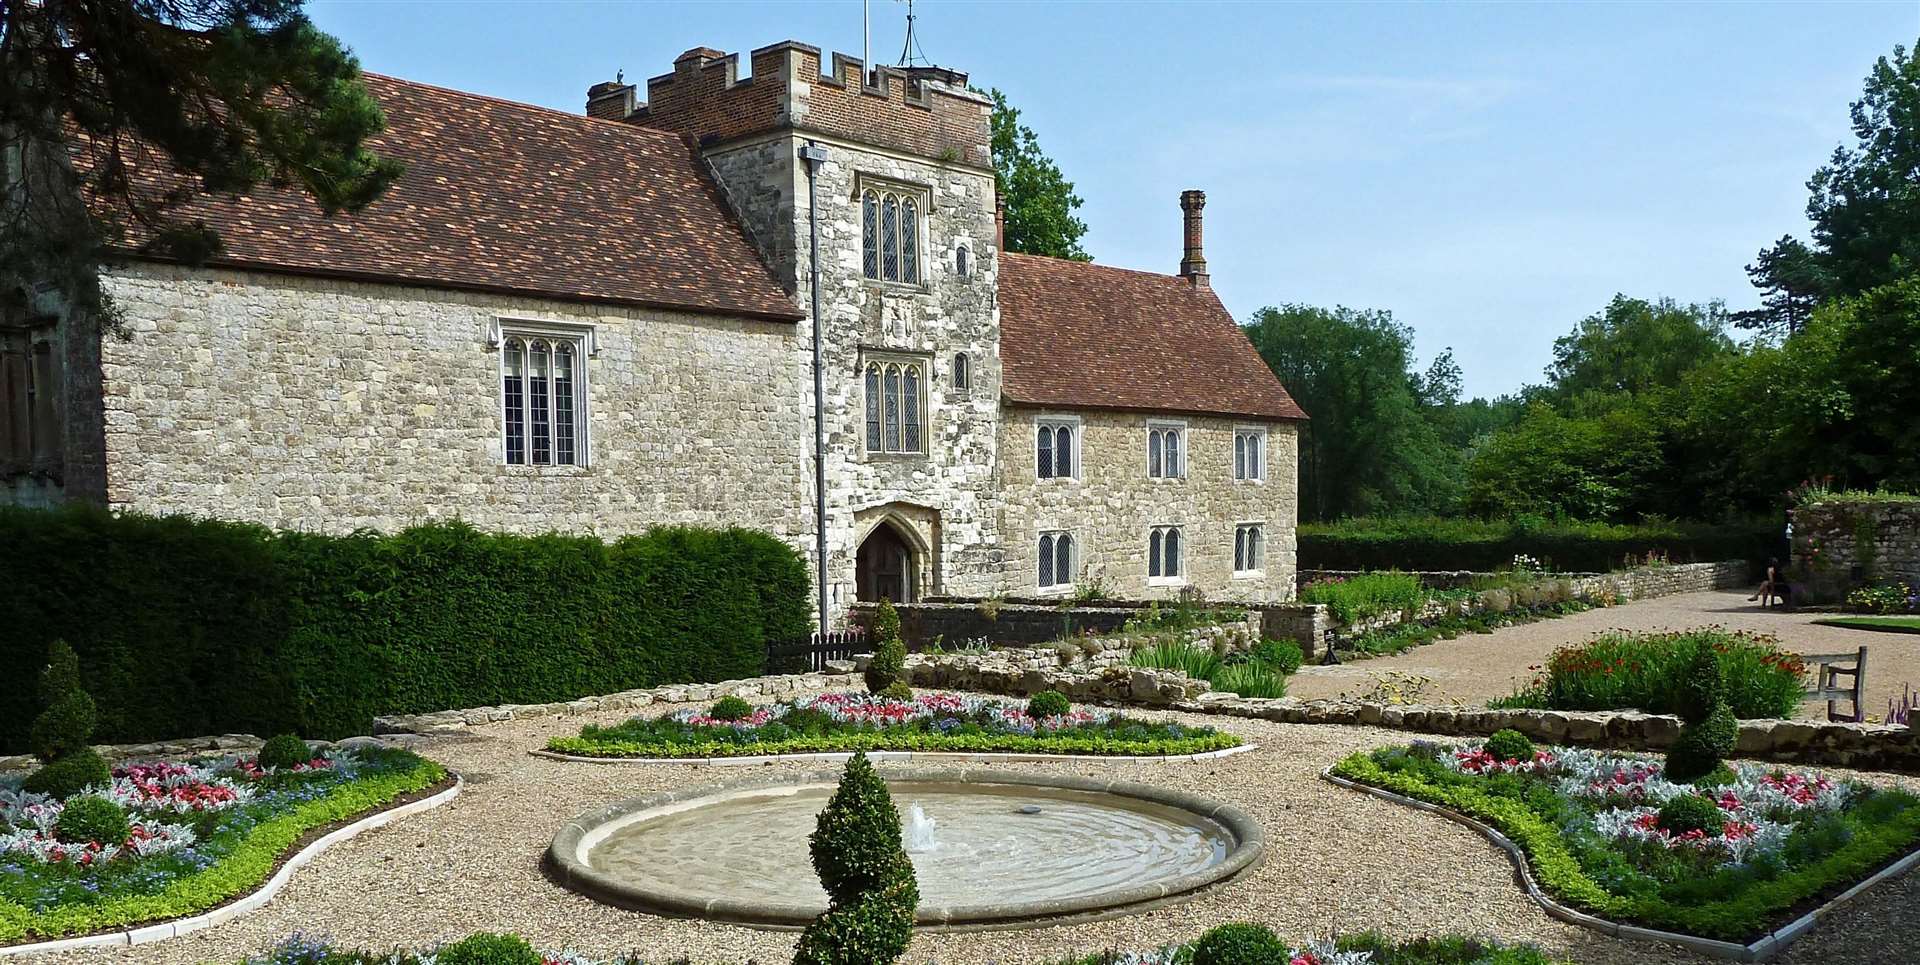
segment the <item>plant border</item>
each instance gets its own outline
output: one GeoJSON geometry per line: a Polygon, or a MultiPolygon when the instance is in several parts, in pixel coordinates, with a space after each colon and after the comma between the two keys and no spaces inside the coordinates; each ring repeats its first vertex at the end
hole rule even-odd
{"type": "Polygon", "coordinates": [[[964,735],[891,735],[881,731],[858,731],[844,734],[738,744],[707,742],[696,744],[630,741],[591,741],[581,736],[550,738],[544,750],[566,758],[715,761],[732,758],[800,758],[823,754],[849,756],[856,752],[890,752],[922,756],[934,754],[1030,756],[1039,759],[1122,759],[1188,757],[1244,746],[1242,739],[1227,732],[1217,730],[1209,735],[1141,741],[1107,740],[1067,737],[1043,737],[1014,734],[964,735]]]}
{"type": "Polygon", "coordinates": [[[1900,614],[1888,614],[1857,617],[1842,617],[1822,618],[1811,621],[1814,625],[1871,632],[1905,634],[1920,634],[1920,626],[1913,626],[1891,623],[1866,622],[1888,616],[1909,616],[1900,614]]]}
{"type": "MultiPolygon", "coordinates": [[[[1023,929],[1038,925],[1078,923],[1163,907],[1241,878],[1265,859],[1266,837],[1258,822],[1237,807],[1185,792],[1136,782],[980,768],[910,768],[882,774],[888,784],[917,782],[1028,786],[1109,793],[1180,809],[1222,825],[1239,843],[1223,862],[1203,870],[1154,884],[1137,885],[1089,898],[972,906],[921,906],[916,913],[915,930],[956,931],[1023,929]]],[[[718,785],[678,789],[623,799],[575,816],[559,829],[542,859],[550,878],[569,890],[612,905],[680,917],[777,930],[795,930],[814,920],[821,908],[798,904],[722,898],[702,899],[640,887],[605,874],[582,859],[581,851],[599,842],[593,835],[611,824],[641,820],[643,815],[667,807],[689,807],[716,797],[763,791],[835,786],[842,772],[835,770],[743,779],[718,785]]]]}
{"type": "MultiPolygon", "coordinates": [[[[1104,763],[1178,763],[1211,760],[1253,751],[1260,747],[1258,743],[1242,743],[1231,747],[1191,754],[1144,756],[1116,756],[1073,754],[1038,754],[917,751],[866,751],[868,758],[876,763],[930,762],[935,763],[1057,763],[1094,760],[1104,763]]],[[[534,749],[527,752],[533,756],[574,763],[613,765],[705,765],[718,766],[751,765],[802,761],[806,762],[843,763],[853,757],[856,751],[827,752],[705,758],[691,757],[663,758],[603,757],[572,755],[545,749],[534,749]]]]}
{"type": "Polygon", "coordinates": [[[266,904],[285,886],[294,872],[333,845],[400,818],[438,806],[457,797],[464,783],[459,775],[424,757],[414,769],[342,786],[326,796],[256,826],[225,860],[173,882],[158,895],[129,896],[99,905],[73,907],[36,915],[14,904],[0,905],[0,929],[19,929],[18,938],[52,934],[66,936],[0,946],[0,958],[26,954],[43,954],[88,947],[144,944],[183,935],[229,921],[266,904]],[[281,862],[281,857],[306,832],[357,816],[365,815],[319,838],[281,862]],[[451,776],[452,785],[419,801],[387,807],[395,798],[434,786],[451,776]],[[151,910],[171,905],[178,909],[155,914],[151,910]],[[49,918],[58,922],[55,932],[44,927],[49,918]]]}
{"type": "Polygon", "coordinates": [[[1615,921],[1560,903],[1540,885],[1540,876],[1566,879],[1559,884],[1586,895],[1584,902],[1605,914],[1626,904],[1586,876],[1558,840],[1558,832],[1537,819],[1529,823],[1520,806],[1474,793],[1467,803],[1477,804],[1482,813],[1470,814],[1436,801],[1425,800],[1337,773],[1342,768],[1357,772],[1356,761],[1408,793],[1431,788],[1422,781],[1394,780],[1362,753],[1357,753],[1321,771],[1322,778],[1332,784],[1437,815],[1476,830],[1507,854],[1515,867],[1528,896],[1554,918],[1617,937],[1675,944],[1708,956],[1744,962],[1769,962],[1838,908],[1877,884],[1920,867],[1920,849],[1911,850],[1827,901],[1747,944],[1615,921]],[[1536,874],[1535,863],[1543,865],[1536,874]]]}

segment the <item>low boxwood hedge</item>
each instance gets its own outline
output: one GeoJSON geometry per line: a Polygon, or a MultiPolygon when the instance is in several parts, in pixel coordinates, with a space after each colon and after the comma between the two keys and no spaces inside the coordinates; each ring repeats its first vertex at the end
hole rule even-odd
{"type": "Polygon", "coordinates": [[[1381,517],[1301,524],[1297,537],[1297,557],[1301,569],[1364,570],[1495,570],[1509,566],[1517,554],[1532,557],[1562,572],[1607,572],[1657,553],[1674,563],[1761,560],[1780,553],[1778,524],[1771,521],[1728,525],[1681,523],[1617,524],[1418,517],[1381,517]]]}

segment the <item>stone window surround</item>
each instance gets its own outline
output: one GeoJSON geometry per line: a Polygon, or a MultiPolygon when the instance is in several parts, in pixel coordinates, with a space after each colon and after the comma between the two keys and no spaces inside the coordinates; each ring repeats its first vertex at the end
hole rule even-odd
{"type": "Polygon", "coordinates": [[[1266,426],[1250,425],[1240,425],[1233,428],[1236,450],[1232,472],[1233,481],[1239,483],[1264,484],[1269,461],[1268,430],[1266,426]],[[1258,449],[1257,473],[1246,476],[1241,475],[1238,459],[1239,439],[1249,437],[1257,443],[1258,449]]]}
{"type": "Polygon", "coordinates": [[[502,445],[499,465],[519,472],[564,473],[588,469],[592,464],[592,420],[590,360],[599,357],[599,326],[595,324],[506,315],[499,315],[492,318],[487,335],[487,346],[496,356],[495,379],[497,410],[501,415],[498,437],[502,445]],[[576,446],[575,462],[569,464],[511,464],[506,462],[506,430],[505,368],[507,361],[503,348],[507,339],[514,336],[573,340],[577,343],[579,363],[575,412],[576,446]]]}
{"type": "Polygon", "coordinates": [[[1188,585],[1187,571],[1188,542],[1182,525],[1175,524],[1156,524],[1148,528],[1147,541],[1149,559],[1147,563],[1147,585],[1151,587],[1182,587],[1188,585]],[[1157,563],[1153,558],[1156,547],[1163,546],[1165,536],[1169,533],[1174,534],[1176,543],[1174,561],[1178,572],[1171,575],[1165,574],[1163,566],[1161,575],[1152,575],[1157,563]]]}
{"type": "Polygon", "coordinates": [[[957,396],[965,397],[971,395],[972,383],[972,361],[970,353],[965,350],[954,353],[952,360],[952,377],[949,382],[950,388],[957,396]]]}
{"type": "MultiPolygon", "coordinates": [[[[861,401],[858,413],[860,420],[860,451],[863,459],[873,461],[924,460],[928,455],[932,436],[931,385],[934,374],[933,355],[927,352],[891,349],[872,349],[862,346],[859,352],[856,382],[861,388],[861,401]],[[866,417],[866,377],[868,369],[876,365],[883,369],[889,365],[911,366],[919,371],[917,400],[920,430],[919,449],[893,450],[882,449],[867,449],[866,417]]],[[[884,434],[884,398],[881,403],[882,429],[884,434]]],[[[903,426],[902,432],[904,437],[904,412],[902,412],[903,426]]]]}
{"type": "Polygon", "coordinates": [[[1083,449],[1084,427],[1079,416],[1066,414],[1056,415],[1043,413],[1034,419],[1033,435],[1036,439],[1040,428],[1058,429],[1064,427],[1071,430],[1071,459],[1070,472],[1064,475],[1040,475],[1038,463],[1038,450],[1036,446],[1035,479],[1041,483],[1062,481],[1075,482],[1081,479],[1084,471],[1083,449]]]}
{"type": "Polygon", "coordinates": [[[1265,561],[1265,522],[1257,520],[1239,522],[1235,524],[1235,563],[1231,579],[1256,579],[1265,577],[1264,565],[1265,561]],[[1248,550],[1253,566],[1246,569],[1238,568],[1241,561],[1241,542],[1243,534],[1252,533],[1253,542],[1248,550]]]}
{"type": "Polygon", "coordinates": [[[1155,481],[1176,482],[1186,479],[1191,460],[1187,445],[1189,437],[1187,421],[1155,418],[1146,420],[1147,448],[1143,455],[1146,463],[1145,470],[1148,478],[1155,481]],[[1163,469],[1156,474],[1154,466],[1154,453],[1158,440],[1157,433],[1173,432],[1178,440],[1176,446],[1179,462],[1176,473],[1169,474],[1164,471],[1164,455],[1162,455],[1163,469]]]}
{"type": "Polygon", "coordinates": [[[1072,532],[1064,529],[1040,529],[1036,538],[1036,594],[1042,596],[1071,594],[1074,590],[1075,582],[1072,578],[1080,558],[1080,547],[1072,532]],[[1055,583],[1041,585],[1037,579],[1040,553],[1054,553],[1059,539],[1065,539],[1067,543],[1067,566],[1064,572],[1066,579],[1061,579],[1062,574],[1056,566],[1055,583]],[[1049,542],[1050,538],[1057,542],[1049,542]]]}
{"type": "Polygon", "coordinates": [[[865,285],[911,292],[928,292],[931,288],[929,264],[927,256],[930,233],[928,222],[934,211],[932,186],[925,184],[854,171],[852,200],[857,224],[861,226],[860,244],[864,258],[864,197],[869,190],[883,195],[893,193],[916,202],[917,212],[914,225],[917,281],[909,282],[866,276],[863,262],[858,276],[865,285]]]}

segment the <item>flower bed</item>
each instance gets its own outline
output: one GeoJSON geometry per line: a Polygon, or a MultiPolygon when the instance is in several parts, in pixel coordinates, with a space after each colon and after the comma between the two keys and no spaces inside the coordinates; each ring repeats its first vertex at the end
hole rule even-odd
{"type": "Polygon", "coordinates": [[[1399,943],[1370,931],[1296,944],[1284,942],[1265,926],[1237,923],[1214,927],[1191,944],[1168,946],[1146,952],[1108,952],[1072,959],[1057,965],[1178,965],[1258,963],[1276,965],[1552,965],[1552,961],[1531,945],[1510,946],[1487,940],[1453,935],[1417,938],[1399,943]]]}
{"type": "Polygon", "coordinates": [[[212,908],[265,882],[283,853],[310,831],[375,810],[406,794],[432,786],[447,777],[442,768],[405,750],[371,748],[327,753],[288,768],[261,767],[257,759],[228,757],[183,763],[149,762],[115,767],[110,787],[95,786],[63,800],[21,790],[20,778],[0,778],[0,945],[77,935],[183,917],[212,908]],[[118,806],[125,816],[125,842],[85,839],[60,831],[66,813],[84,799],[90,809],[100,809],[99,798],[118,806]]]}
{"type": "Polygon", "coordinates": [[[1743,719],[1790,718],[1803,700],[1805,665],[1798,657],[1783,650],[1778,639],[1767,635],[1710,628],[1679,632],[1639,633],[1609,632],[1581,645],[1558,648],[1544,667],[1535,667],[1536,678],[1515,695],[1492,702],[1495,707],[1582,711],[1637,709],[1656,714],[1675,714],[1678,700],[1675,686],[1701,646],[1715,649],[1725,678],[1729,705],[1735,716],[1743,719]]]}
{"type": "Polygon", "coordinates": [[[637,717],[612,727],[586,726],[578,737],[555,737],[547,749],[572,755],[615,758],[699,758],[858,751],[899,751],[1153,756],[1195,754],[1238,746],[1240,739],[1210,728],[1140,720],[1105,709],[1071,708],[1065,713],[1032,718],[1025,704],[978,697],[925,692],[901,701],[863,693],[835,692],[750,708],[744,713],[714,717],[710,711],[680,711],[661,717],[637,717]]]}
{"type": "Polygon", "coordinates": [[[1556,747],[1537,749],[1523,759],[1501,759],[1482,743],[1451,745],[1418,742],[1349,757],[1332,769],[1335,775],[1458,811],[1499,829],[1525,852],[1540,886],[1556,900],[1603,918],[1718,940],[1750,942],[1869,875],[1920,845],[1920,799],[1903,790],[1887,790],[1806,773],[1744,765],[1694,785],[1668,782],[1659,758],[1556,747]]]}

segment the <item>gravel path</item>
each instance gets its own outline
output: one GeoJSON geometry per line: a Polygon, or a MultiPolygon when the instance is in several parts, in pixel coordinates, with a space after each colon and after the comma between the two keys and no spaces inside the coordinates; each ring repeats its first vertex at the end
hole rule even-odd
{"type": "MultiPolygon", "coordinates": [[[[436,742],[426,752],[466,775],[468,788],[456,801],[336,846],[300,872],[273,902],[248,917],[185,938],[131,948],[68,953],[49,962],[231,963],[299,929],[367,947],[425,946],[482,929],[519,931],[538,945],[605,955],[638,948],[656,960],[685,954],[697,962],[789,962],[794,935],[640,914],[599,904],[550,883],[539,870],[540,856],[560,823],[609,800],[676,787],[716,784],[754,774],[807,771],[817,764],[735,768],[575,764],[528,756],[552,734],[577,732],[577,719],[519,721],[436,742]]],[[[1406,739],[1407,735],[1370,728],[1299,725],[1174,715],[1190,722],[1220,725],[1264,746],[1255,752],[1200,763],[1007,765],[1011,769],[1127,779],[1196,790],[1248,810],[1269,834],[1269,857],[1250,875],[1180,906],[1111,921],[1019,931],[917,936],[905,962],[1041,962],[1110,947],[1145,948],[1196,936],[1211,925],[1233,920],[1259,920],[1294,938],[1372,926],[1400,936],[1452,930],[1534,942],[1585,965],[1647,965],[1703,961],[1663,947],[1624,942],[1556,922],[1523,897],[1507,858],[1474,832],[1437,817],[1334,787],[1318,779],[1318,770],[1352,751],[1406,739]]],[[[1920,898],[1920,885],[1912,875],[1879,889],[1797,946],[1787,963],[1869,962],[1920,939],[1920,920],[1908,912],[1920,898]]]]}
{"type": "MultiPolygon", "coordinates": [[[[1305,667],[1289,681],[1289,694],[1307,699],[1362,693],[1371,688],[1373,676],[1388,672],[1431,677],[1427,699],[1478,704],[1509,694],[1532,677],[1529,667],[1542,664],[1557,647],[1586,640],[1608,629],[1675,630],[1715,625],[1776,635],[1790,651],[1825,654],[1849,652],[1863,645],[1869,647],[1866,712],[1876,719],[1885,715],[1889,699],[1898,700],[1906,683],[1920,685],[1920,635],[1869,631],[1814,625],[1812,621],[1828,614],[1767,610],[1746,601],[1747,591],[1714,591],[1671,596],[1500,629],[1490,634],[1472,634],[1410,650],[1403,654],[1329,667],[1305,667]]],[[[1800,716],[1825,716],[1825,702],[1807,703],[1800,716]]]]}

